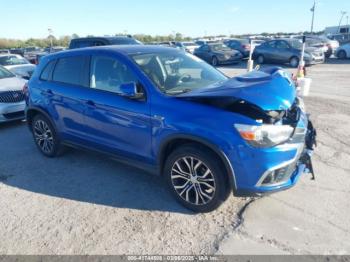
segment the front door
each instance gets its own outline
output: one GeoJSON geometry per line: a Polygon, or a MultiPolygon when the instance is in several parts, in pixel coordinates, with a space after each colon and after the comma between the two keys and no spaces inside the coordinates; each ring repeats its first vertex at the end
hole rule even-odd
{"type": "Polygon", "coordinates": [[[126,65],[117,59],[105,56],[92,56],[90,68],[90,87],[85,94],[86,103],[85,120],[87,136],[91,143],[95,143],[96,147],[116,153],[122,154],[128,158],[135,158],[140,161],[151,161],[151,132],[150,109],[150,103],[146,96],[146,91],[144,90],[134,72],[126,65]],[[144,92],[144,98],[136,100],[124,97],[119,95],[119,88],[122,83],[135,83],[140,87],[140,92],[144,92]]]}

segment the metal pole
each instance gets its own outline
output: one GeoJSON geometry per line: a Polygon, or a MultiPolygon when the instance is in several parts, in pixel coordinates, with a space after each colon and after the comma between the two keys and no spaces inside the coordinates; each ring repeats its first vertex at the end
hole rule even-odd
{"type": "Polygon", "coordinates": [[[53,41],[52,36],[52,32],[53,32],[51,28],[48,29],[50,41],[50,53],[52,53],[53,41]]]}
{"type": "Polygon", "coordinates": [[[313,34],[314,24],[315,11],[316,5],[316,0],[314,0],[314,2],[313,6],[311,10],[312,11],[312,15],[311,30],[311,34],[313,34]]]}
{"type": "Polygon", "coordinates": [[[347,12],[343,11],[341,11],[341,17],[339,23],[338,30],[338,34],[340,34],[340,31],[341,23],[345,14],[347,14],[347,12]]]}

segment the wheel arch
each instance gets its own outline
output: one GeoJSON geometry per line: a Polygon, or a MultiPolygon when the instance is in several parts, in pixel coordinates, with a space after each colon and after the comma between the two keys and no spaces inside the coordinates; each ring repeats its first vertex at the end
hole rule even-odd
{"type": "Polygon", "coordinates": [[[43,109],[39,107],[31,107],[27,109],[26,110],[26,119],[28,126],[31,132],[32,128],[31,127],[34,117],[38,114],[41,114],[45,116],[50,122],[55,129],[57,131],[55,123],[53,122],[49,114],[43,109]]]}
{"type": "Polygon", "coordinates": [[[224,170],[226,173],[227,178],[229,183],[230,189],[236,192],[237,188],[236,184],[236,180],[234,170],[230,162],[224,152],[219,148],[215,145],[205,139],[190,135],[176,135],[169,137],[161,143],[160,148],[158,152],[157,162],[158,168],[158,174],[163,177],[163,172],[165,164],[167,158],[170,154],[172,152],[177,148],[187,144],[196,144],[200,147],[207,149],[211,152],[216,155],[223,165],[224,170]]]}

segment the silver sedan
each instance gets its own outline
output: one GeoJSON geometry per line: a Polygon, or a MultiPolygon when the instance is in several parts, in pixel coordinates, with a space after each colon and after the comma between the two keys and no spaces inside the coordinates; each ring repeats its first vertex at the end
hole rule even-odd
{"type": "Polygon", "coordinates": [[[25,97],[22,90],[27,81],[21,78],[16,76],[8,70],[1,66],[0,67],[0,122],[4,122],[24,119],[25,97]]]}

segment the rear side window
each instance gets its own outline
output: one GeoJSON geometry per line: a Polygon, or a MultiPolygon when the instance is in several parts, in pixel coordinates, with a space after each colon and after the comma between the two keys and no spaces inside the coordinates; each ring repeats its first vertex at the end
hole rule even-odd
{"type": "Polygon", "coordinates": [[[72,57],[68,57],[59,59],[57,63],[52,77],[53,81],[60,82],[68,84],[83,86],[88,86],[89,78],[89,73],[87,68],[88,62],[88,58],[83,56],[76,56],[72,57]]]}
{"type": "Polygon", "coordinates": [[[135,39],[131,38],[118,38],[111,40],[111,44],[116,45],[135,45],[139,44],[135,39]]]}
{"type": "Polygon", "coordinates": [[[53,70],[56,60],[49,62],[46,66],[42,72],[40,76],[40,80],[42,80],[47,81],[51,79],[52,70],[53,70]]]}
{"type": "Polygon", "coordinates": [[[93,46],[93,41],[87,40],[85,41],[78,41],[74,42],[73,47],[74,48],[81,48],[93,46]]]}

